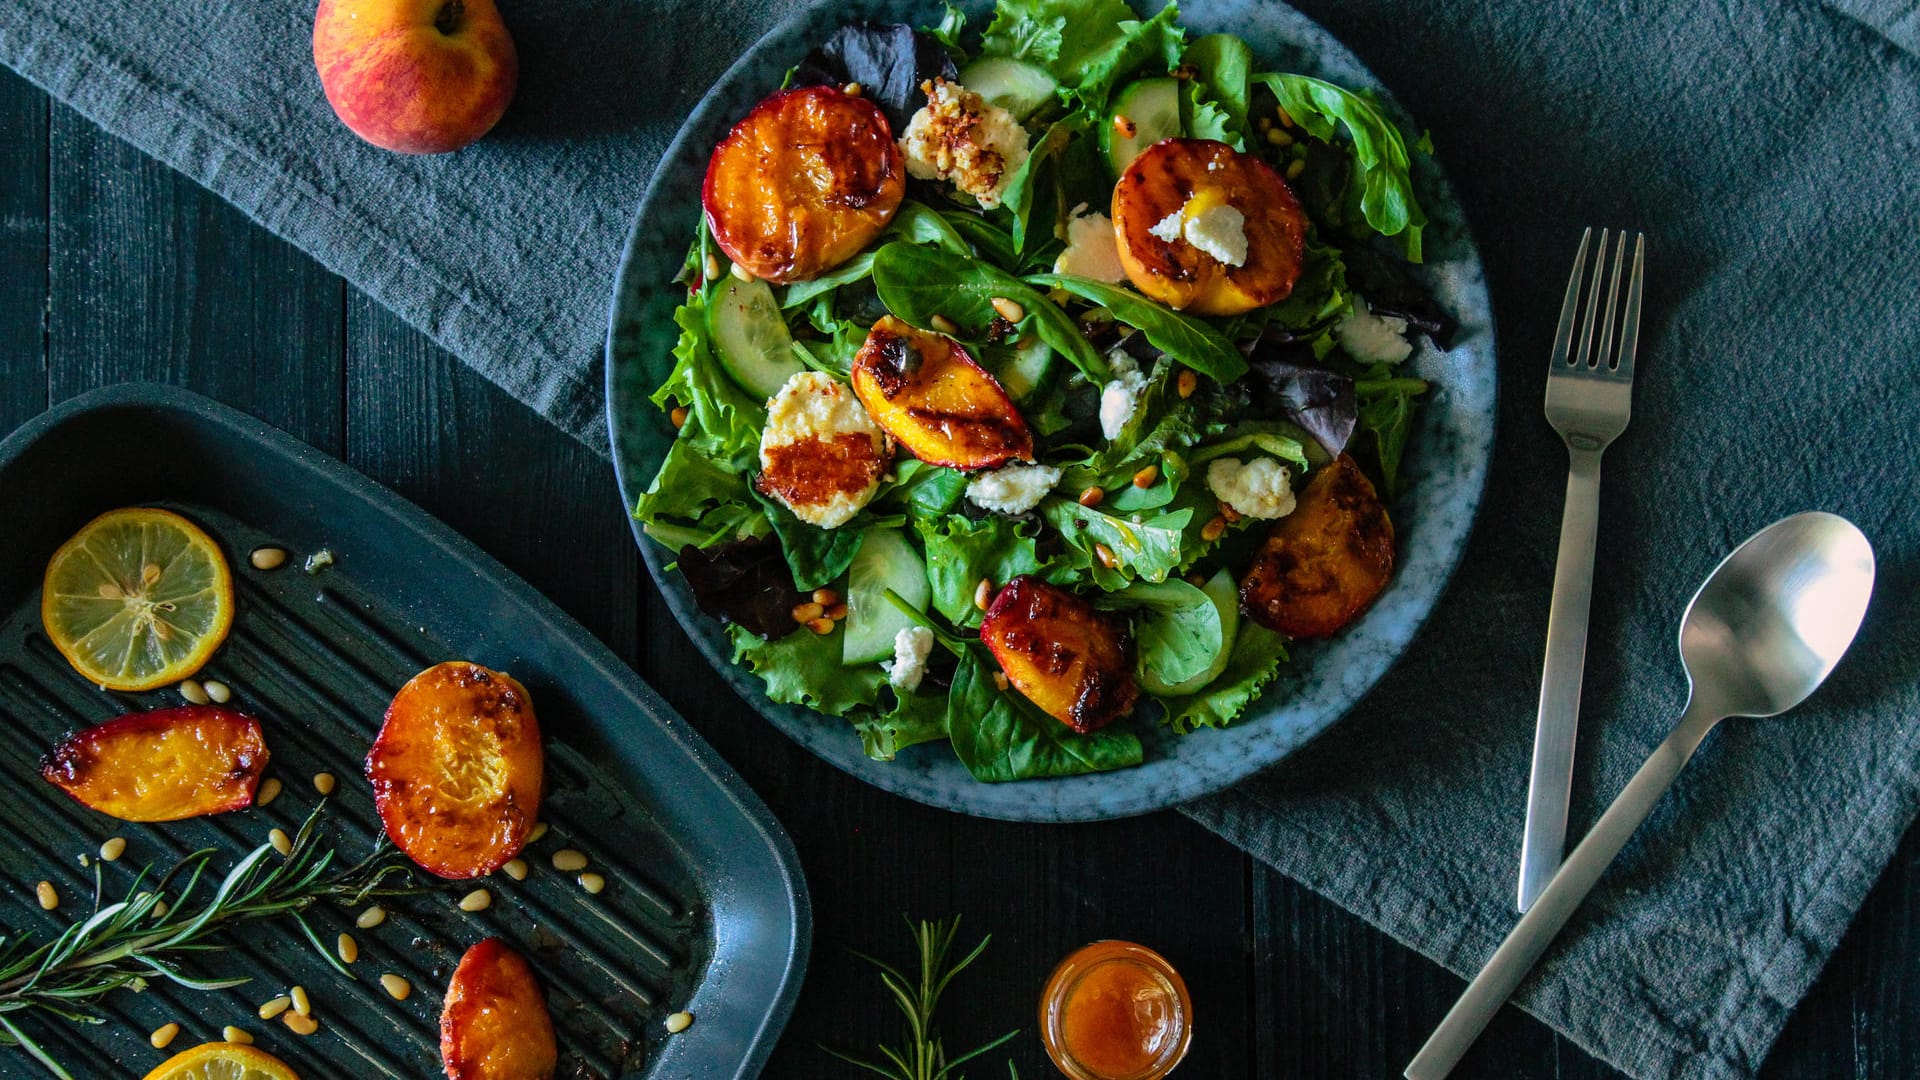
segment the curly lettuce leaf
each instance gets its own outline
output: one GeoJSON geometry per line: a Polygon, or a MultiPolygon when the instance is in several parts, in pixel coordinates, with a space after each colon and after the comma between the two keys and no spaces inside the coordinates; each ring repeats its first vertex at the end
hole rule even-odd
{"type": "Polygon", "coordinates": [[[1145,755],[1138,736],[1118,726],[1082,735],[1040,711],[1016,691],[997,689],[991,676],[992,666],[971,649],[962,655],[949,694],[947,726],[955,753],[977,781],[994,782],[1075,775],[1113,770],[1139,764],[1145,755]]]}
{"type": "Polygon", "coordinates": [[[689,411],[677,439],[691,442],[696,450],[719,462],[730,463],[743,470],[757,457],[760,432],[766,421],[766,407],[727,376],[714,354],[707,318],[708,297],[704,293],[693,295],[674,312],[674,320],[682,330],[673,352],[675,367],[650,400],[664,410],[678,404],[689,411]]]}
{"type": "Polygon", "coordinates": [[[744,664],[764,681],[769,698],[777,703],[802,705],[830,715],[843,717],[859,708],[875,706],[887,677],[877,664],[845,666],[841,663],[843,629],[838,627],[825,636],[807,631],[791,633],[769,642],[736,623],[726,629],[734,648],[733,662],[744,664]]]}
{"type": "Polygon", "coordinates": [[[895,692],[893,703],[878,715],[856,719],[854,727],[861,737],[864,754],[874,761],[892,761],[904,748],[922,743],[943,740],[948,737],[948,697],[936,687],[923,686],[920,690],[909,694],[895,692]]]}
{"type": "Polygon", "coordinates": [[[1189,137],[1214,139],[1244,150],[1250,130],[1249,119],[1253,62],[1251,49],[1242,39],[1230,34],[1214,34],[1202,37],[1189,44],[1184,53],[1183,63],[1194,75],[1187,83],[1182,101],[1184,129],[1189,137]]]}
{"type": "Polygon", "coordinates": [[[1415,197],[1411,177],[1411,165],[1405,140],[1396,126],[1367,98],[1322,80],[1297,74],[1261,73],[1252,79],[1274,91],[1282,108],[1315,138],[1331,142],[1338,126],[1343,126],[1352,141],[1353,156],[1360,171],[1362,213],[1371,227],[1384,237],[1400,237],[1408,261],[1419,262],[1422,257],[1422,230],[1428,222],[1415,197]]]}
{"type": "Polygon", "coordinates": [[[1239,716],[1244,709],[1277,674],[1281,663],[1288,658],[1285,637],[1248,619],[1242,619],[1226,669],[1206,686],[1192,695],[1163,700],[1167,711],[1166,721],[1180,734],[1188,734],[1200,726],[1223,727],[1239,716]]]}
{"type": "Polygon", "coordinates": [[[1178,25],[1178,5],[1171,2],[1151,19],[1140,21],[1125,0],[1000,0],[981,44],[981,54],[1007,57],[1040,67],[1060,83],[1063,94],[1097,114],[1104,112],[1112,89],[1127,76],[1156,61],[1164,71],[1179,64],[1185,33],[1178,25]]]}
{"type": "Polygon", "coordinates": [[[1070,554],[1069,566],[1089,571],[1095,584],[1106,591],[1119,590],[1137,578],[1153,582],[1164,581],[1183,561],[1183,532],[1194,517],[1191,507],[1144,518],[1138,522],[1081,505],[1075,501],[1052,495],[1041,504],[1040,515],[1059,532],[1070,554]],[[1115,565],[1109,567],[1097,549],[1103,546],[1110,552],[1115,565]]]}
{"type": "Polygon", "coordinates": [[[977,521],[956,515],[938,519],[919,518],[914,522],[922,539],[933,607],[954,626],[978,627],[982,613],[975,603],[975,591],[983,578],[1000,585],[1020,574],[1040,573],[1044,565],[1037,552],[1036,541],[1014,520],[998,516],[977,521]]]}

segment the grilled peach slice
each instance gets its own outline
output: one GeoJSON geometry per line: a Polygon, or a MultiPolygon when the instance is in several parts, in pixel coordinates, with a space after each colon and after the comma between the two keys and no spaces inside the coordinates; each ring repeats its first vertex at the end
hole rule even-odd
{"type": "Polygon", "coordinates": [[[920,330],[889,314],[876,323],[852,364],[851,383],[870,416],[910,453],[927,463],[963,470],[993,469],[1013,460],[1032,460],[1033,443],[1030,431],[1004,389],[952,337],[920,330]]]}
{"type": "Polygon", "coordinates": [[[233,710],[212,705],[191,705],[128,715],[67,735],[41,760],[41,776],[87,807],[119,819],[140,822],[170,821],[249,808],[269,756],[258,721],[233,710]]]}
{"type": "Polygon", "coordinates": [[[527,961],[499,938],[491,937],[478,942],[465,953],[452,976],[441,1014],[440,1043],[444,1070],[449,1080],[550,1080],[557,1067],[557,1044],[543,993],[527,961]]]}
{"type": "Polygon", "coordinates": [[[517,855],[537,818],[543,786],[544,755],[540,730],[527,690],[511,677],[470,662],[448,662],[431,667],[413,678],[396,694],[364,766],[388,837],[420,866],[444,878],[465,879],[490,873],[517,855]]]}
{"type": "Polygon", "coordinates": [[[1315,475],[1300,494],[1295,511],[1274,525],[1241,585],[1241,611],[1269,629],[1297,638],[1321,638],[1336,634],[1368,608],[1384,588],[1394,567],[1394,530],[1386,510],[1371,483],[1349,455],[1343,455],[1315,475]]]}
{"type": "Polygon", "coordinates": [[[807,280],[833,269],[863,249],[890,221],[903,199],[906,172],[886,117],[874,103],[827,85],[776,92],[757,104],[712,151],[701,196],[708,224],[720,248],[737,264],[759,277],[778,284],[807,280]]]}
{"type": "Polygon", "coordinates": [[[981,639],[1001,665],[1009,682],[1043,711],[1083,734],[1104,727],[1132,710],[1138,695],[1127,625],[1115,615],[1098,611],[1082,598],[1027,574],[1011,579],[991,603],[980,628],[981,639]]]}
{"type": "Polygon", "coordinates": [[[1114,190],[1112,212],[1122,265],[1132,283],[1144,294],[1175,309],[1203,315],[1231,316],[1287,298],[1301,273],[1307,218],[1295,195],[1278,172],[1260,158],[1213,140],[1165,139],[1138,155],[1122,174],[1114,190]],[[1186,222],[1228,206],[1241,216],[1246,245],[1242,263],[1233,266],[1188,240],[1186,222]]]}

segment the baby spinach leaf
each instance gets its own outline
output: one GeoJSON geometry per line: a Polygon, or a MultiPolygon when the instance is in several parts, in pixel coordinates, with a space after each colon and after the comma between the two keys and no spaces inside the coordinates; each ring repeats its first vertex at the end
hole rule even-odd
{"type": "Polygon", "coordinates": [[[1075,775],[1112,770],[1139,764],[1145,756],[1138,736],[1131,731],[1109,728],[1082,735],[1037,709],[1015,690],[999,691],[977,650],[970,650],[960,659],[949,694],[947,729],[956,755],[977,781],[995,782],[1075,775]]]}
{"type": "Polygon", "coordinates": [[[954,209],[939,211],[941,217],[971,246],[973,254],[1003,268],[1015,267],[1016,259],[1013,239],[1007,231],[989,222],[980,214],[974,211],[954,209]]]}
{"type": "MultiPolygon", "coordinates": [[[[963,255],[970,253],[969,244],[946,218],[926,205],[913,200],[905,200],[883,234],[896,239],[930,245],[963,255]]],[[[819,277],[787,286],[779,302],[782,309],[791,309],[871,275],[875,253],[870,250],[858,254],[834,270],[819,277]]]]}
{"type": "Polygon", "coordinates": [[[908,459],[896,466],[896,481],[893,487],[879,496],[875,502],[908,514],[916,519],[932,519],[950,513],[958,504],[965,491],[967,476],[953,469],[931,465],[916,459],[908,459]]]}
{"type": "Polygon", "coordinates": [[[1289,116],[1317,139],[1333,141],[1337,125],[1343,126],[1350,137],[1362,187],[1360,205],[1368,224],[1383,237],[1400,237],[1408,261],[1419,262],[1422,256],[1421,235],[1427,220],[1414,195],[1407,146],[1399,129],[1367,98],[1324,81],[1303,75],[1265,73],[1254,76],[1255,81],[1270,87],[1289,116]]]}
{"type": "Polygon", "coordinates": [[[859,707],[875,705],[887,677],[877,664],[841,665],[843,630],[837,627],[830,634],[816,634],[809,631],[794,632],[772,641],[765,640],[737,623],[727,627],[734,649],[733,662],[743,663],[765,682],[768,697],[778,703],[803,705],[833,716],[845,716],[859,707]]]}
{"type": "Polygon", "coordinates": [[[1165,700],[1167,722],[1181,735],[1202,726],[1223,727],[1239,716],[1246,706],[1278,672],[1279,666],[1288,656],[1285,637],[1243,617],[1225,670],[1204,688],[1189,696],[1165,700]]]}
{"type": "Polygon", "coordinates": [[[786,553],[795,586],[804,592],[824,587],[845,574],[860,546],[867,528],[874,525],[897,526],[904,523],[904,517],[897,515],[883,517],[864,512],[837,528],[825,529],[800,520],[782,504],[755,491],[755,496],[762,506],[786,553]]]}
{"type": "Polygon", "coordinates": [[[1044,287],[1057,287],[1111,311],[1117,320],[1141,331],[1149,342],[1179,362],[1222,382],[1232,382],[1247,371],[1246,359],[1226,336],[1197,318],[1181,314],[1126,289],[1085,278],[1060,274],[1032,274],[1025,280],[1044,287]]]}
{"type": "Polygon", "coordinates": [[[1019,523],[1001,516],[974,521],[954,514],[940,519],[919,518],[914,521],[923,542],[933,607],[955,626],[978,627],[983,614],[974,601],[979,582],[984,578],[998,586],[1018,575],[1039,572],[1042,568],[1034,537],[1022,532],[1019,523]]]}
{"type": "Polygon", "coordinates": [[[1185,581],[1174,579],[1163,582],[1137,582],[1118,592],[1097,599],[1099,607],[1133,609],[1132,629],[1141,669],[1153,672],[1161,684],[1172,685],[1203,676],[1226,646],[1220,611],[1206,593],[1185,581]]]}
{"type": "Polygon", "coordinates": [[[895,316],[922,328],[931,327],[934,316],[942,316],[959,326],[961,336],[977,340],[997,315],[991,302],[996,298],[1007,298],[1022,306],[1025,316],[1019,325],[1021,333],[1036,333],[1049,346],[1066,357],[1090,378],[1103,382],[1110,376],[1107,362],[1080,331],[1076,323],[1059,306],[1016,277],[979,260],[908,243],[896,242],[883,246],[876,255],[873,273],[880,299],[895,316]]]}

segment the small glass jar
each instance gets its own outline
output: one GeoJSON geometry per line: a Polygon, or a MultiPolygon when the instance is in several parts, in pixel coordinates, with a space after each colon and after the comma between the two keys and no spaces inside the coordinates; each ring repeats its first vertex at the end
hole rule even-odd
{"type": "Polygon", "coordinates": [[[1182,978],[1162,956],[1150,949],[1126,941],[1106,940],[1089,944],[1065,958],[1050,976],[1042,996],[1039,1016],[1042,1039],[1054,1063],[1070,1080],[1159,1080],[1174,1070],[1187,1053],[1192,1033],[1192,1001],[1182,978]]]}

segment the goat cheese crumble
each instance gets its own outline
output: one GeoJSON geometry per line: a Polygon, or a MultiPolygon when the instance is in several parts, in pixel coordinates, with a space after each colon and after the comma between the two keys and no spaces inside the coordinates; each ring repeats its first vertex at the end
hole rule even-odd
{"type": "Polygon", "coordinates": [[[1138,408],[1139,397],[1147,384],[1147,377],[1141,373],[1133,357],[1122,349],[1109,351],[1108,358],[1114,378],[1103,386],[1099,404],[1099,418],[1103,436],[1110,441],[1118,438],[1138,408]]]}
{"type": "Polygon", "coordinates": [[[977,475],[968,482],[966,493],[969,500],[983,509],[1009,515],[1023,514],[1035,507],[1059,482],[1062,472],[1058,468],[1033,464],[1013,463],[996,470],[977,475]]]}
{"type": "Polygon", "coordinates": [[[949,180],[989,210],[999,206],[1008,181],[1028,157],[1028,133],[1009,112],[959,84],[936,78],[921,85],[930,102],[913,115],[899,144],[910,175],[920,180],[949,180]]]}
{"type": "Polygon", "coordinates": [[[1113,223],[1107,214],[1097,212],[1077,214],[1067,224],[1066,247],[1054,264],[1055,273],[1082,277],[1108,283],[1124,283],[1127,276],[1119,255],[1117,238],[1113,223]]]}
{"type": "Polygon", "coordinates": [[[1228,203],[1193,197],[1180,209],[1168,215],[1148,230],[1150,234],[1170,244],[1182,240],[1225,265],[1239,267],[1245,264],[1248,248],[1248,240],[1245,230],[1245,215],[1228,203]]]}
{"type": "Polygon", "coordinates": [[[1277,519],[1289,514],[1296,508],[1296,500],[1291,488],[1291,477],[1286,467],[1274,458],[1260,457],[1244,463],[1237,458],[1219,458],[1209,464],[1207,475],[1208,487],[1221,502],[1243,516],[1260,519],[1277,519]]]}
{"type": "Polygon", "coordinates": [[[902,628],[896,633],[894,644],[894,659],[881,665],[887,671],[890,684],[902,693],[912,693],[919,687],[925,675],[927,663],[934,641],[933,632],[925,627],[916,625],[902,628]]]}
{"type": "Polygon", "coordinates": [[[1360,362],[1398,364],[1409,357],[1414,346],[1406,337],[1407,324],[1404,319],[1373,314],[1361,296],[1353,297],[1353,310],[1335,324],[1334,335],[1343,349],[1360,362]]]}

